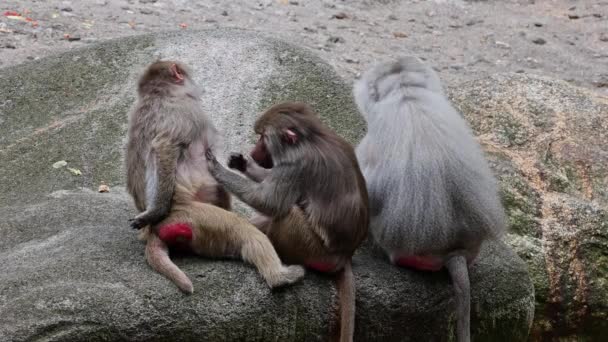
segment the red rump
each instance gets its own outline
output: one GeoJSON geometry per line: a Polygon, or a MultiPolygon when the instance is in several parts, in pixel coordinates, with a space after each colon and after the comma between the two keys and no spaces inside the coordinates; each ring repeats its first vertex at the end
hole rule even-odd
{"type": "Polygon", "coordinates": [[[413,268],[418,270],[427,271],[438,271],[442,269],[443,265],[442,259],[438,257],[432,256],[407,256],[395,258],[395,264],[402,267],[413,268]]]}
{"type": "Polygon", "coordinates": [[[169,245],[173,245],[182,243],[186,243],[191,241],[193,237],[192,228],[189,224],[185,223],[174,223],[160,227],[158,234],[159,238],[163,241],[169,245]]]}
{"type": "Polygon", "coordinates": [[[316,271],[326,273],[334,271],[336,267],[336,264],[327,262],[311,262],[309,263],[305,263],[305,266],[316,271]]]}

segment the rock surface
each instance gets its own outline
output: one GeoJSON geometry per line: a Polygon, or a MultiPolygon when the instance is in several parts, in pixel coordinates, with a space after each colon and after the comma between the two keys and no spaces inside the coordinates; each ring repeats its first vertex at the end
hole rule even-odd
{"type": "MultiPolygon", "coordinates": [[[[195,79],[205,91],[203,105],[225,136],[226,151],[243,150],[253,142],[251,124],[260,110],[281,99],[307,100],[320,112],[327,123],[354,143],[361,137],[364,126],[350,100],[350,90],[325,63],[307,52],[254,34],[236,30],[162,34],[121,39],[0,71],[0,217],[0,318],[0,341],[157,341],[232,340],[324,341],[335,316],[336,293],[329,278],[310,272],[302,283],[271,293],[252,266],[236,261],[217,261],[200,258],[176,258],[178,264],[192,279],[195,291],[192,296],[182,295],[173,285],[146,265],[141,244],[126,223],[135,212],[129,196],[125,193],[122,161],[126,131],[126,114],[133,101],[136,77],[145,65],[159,57],[180,59],[191,67],[195,79]],[[102,182],[109,186],[110,193],[96,192],[102,182]]],[[[357,287],[357,341],[453,340],[454,318],[452,289],[446,273],[426,274],[391,267],[374,248],[366,246],[354,258],[357,287]]],[[[524,341],[527,337],[534,311],[534,292],[524,262],[502,242],[485,246],[478,262],[471,270],[473,334],[478,341],[524,341]]]]}
{"type": "Polygon", "coordinates": [[[504,74],[468,83],[452,89],[452,97],[472,125],[493,162],[502,183],[502,196],[510,218],[512,232],[510,243],[528,264],[536,292],[536,306],[535,323],[532,335],[533,340],[561,337],[590,340],[602,340],[608,332],[608,98],[551,78],[504,74]]]}

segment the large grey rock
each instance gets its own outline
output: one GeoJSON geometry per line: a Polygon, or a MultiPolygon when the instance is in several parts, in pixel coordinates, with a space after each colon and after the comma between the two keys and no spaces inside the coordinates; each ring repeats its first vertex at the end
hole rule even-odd
{"type": "MultiPolygon", "coordinates": [[[[328,124],[354,143],[361,137],[364,126],[350,100],[350,87],[344,84],[329,67],[309,53],[286,44],[242,31],[211,31],[205,32],[171,33],[122,39],[0,71],[0,229],[0,341],[192,341],[197,340],[220,341],[325,341],[331,322],[335,322],[336,290],[329,278],[310,272],[302,283],[277,291],[270,291],[253,268],[238,261],[221,261],[189,257],[175,260],[193,280],[195,293],[185,297],[173,285],[146,265],[141,244],[126,223],[135,211],[124,189],[122,158],[128,108],[134,100],[135,79],[143,67],[157,57],[180,59],[192,67],[196,81],[205,89],[204,107],[225,135],[226,151],[245,149],[253,140],[251,125],[257,112],[280,99],[303,100],[313,104],[328,124]],[[54,162],[65,159],[69,167],[81,170],[83,175],[74,175],[65,168],[52,168],[54,162]],[[102,181],[111,187],[111,193],[95,192],[102,181]]],[[[446,273],[426,274],[391,267],[374,248],[366,247],[354,259],[358,296],[356,336],[358,341],[435,340],[453,340],[454,318],[452,289],[446,273]]],[[[524,263],[502,243],[486,246],[477,265],[472,268],[473,333],[477,341],[522,341],[527,337],[534,310],[534,292],[524,263]]]]}
{"type": "Polygon", "coordinates": [[[536,291],[536,314],[532,335],[534,339],[572,338],[578,340],[602,340],[608,332],[608,99],[584,89],[574,87],[565,82],[543,77],[505,74],[474,81],[452,89],[452,96],[476,131],[487,151],[491,156],[502,183],[502,196],[509,215],[512,231],[510,243],[528,264],[536,291]]]}

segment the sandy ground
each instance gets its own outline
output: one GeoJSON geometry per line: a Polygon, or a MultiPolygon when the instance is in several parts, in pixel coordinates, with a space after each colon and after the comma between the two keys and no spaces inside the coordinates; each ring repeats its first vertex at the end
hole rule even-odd
{"type": "Polygon", "coordinates": [[[165,30],[185,30],[233,27],[257,30],[314,50],[337,69],[340,75],[350,82],[373,62],[411,53],[427,59],[439,72],[448,85],[489,74],[506,71],[547,75],[590,88],[604,95],[608,94],[608,0],[480,0],[474,1],[452,0],[358,0],[322,0],[253,0],[231,1],[143,0],[27,1],[3,0],[0,4],[0,68],[6,67],[111,38],[165,30]],[[7,11],[14,11],[27,18],[11,17],[7,11]]]}

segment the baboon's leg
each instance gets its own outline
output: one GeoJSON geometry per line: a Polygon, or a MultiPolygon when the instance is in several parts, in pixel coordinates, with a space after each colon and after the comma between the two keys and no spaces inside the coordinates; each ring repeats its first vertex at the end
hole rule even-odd
{"type": "Polygon", "coordinates": [[[193,202],[192,204],[175,206],[176,215],[172,218],[179,222],[190,222],[192,229],[191,249],[198,254],[211,257],[237,256],[254,265],[270,287],[276,287],[293,283],[304,276],[304,269],[299,266],[284,266],[267,236],[252,225],[244,218],[237,214],[206,203],[193,202]]]}
{"type": "Polygon", "coordinates": [[[268,233],[271,227],[272,219],[264,215],[260,214],[254,214],[249,220],[249,222],[261,231],[266,234],[268,233]]]}
{"type": "Polygon", "coordinates": [[[293,208],[287,216],[280,220],[273,221],[267,234],[278,253],[284,261],[290,264],[306,264],[311,261],[320,260],[324,258],[330,254],[316,230],[312,227],[300,210],[293,208]]]}

